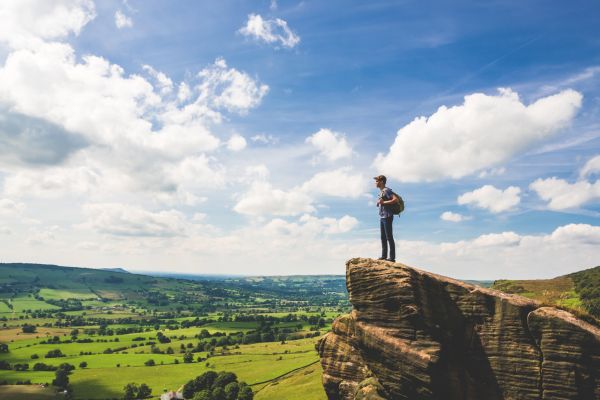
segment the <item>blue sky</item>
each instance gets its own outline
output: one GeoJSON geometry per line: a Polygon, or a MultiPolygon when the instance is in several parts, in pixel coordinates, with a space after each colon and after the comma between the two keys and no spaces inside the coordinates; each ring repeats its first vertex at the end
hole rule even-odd
{"type": "Polygon", "coordinates": [[[353,256],[378,257],[380,243],[372,175],[384,173],[393,189],[404,197],[407,210],[395,223],[399,262],[455,277],[477,279],[550,277],[598,265],[600,194],[600,6],[595,2],[442,2],[236,1],[202,2],[57,0],[53,1],[3,1],[0,34],[0,233],[2,261],[40,262],[95,267],[119,266],[134,270],[164,270],[192,273],[281,274],[344,273],[344,261],[353,256]]]}

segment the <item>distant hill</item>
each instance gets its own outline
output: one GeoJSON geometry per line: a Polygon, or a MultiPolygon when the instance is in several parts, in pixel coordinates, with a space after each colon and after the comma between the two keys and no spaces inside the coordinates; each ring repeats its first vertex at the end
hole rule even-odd
{"type": "Polygon", "coordinates": [[[310,297],[310,303],[316,305],[347,304],[347,294],[344,277],[321,276],[279,277],[203,277],[188,275],[176,275],[172,277],[152,276],[129,272],[121,268],[98,269],[27,263],[0,263],[0,314],[3,307],[9,309],[4,312],[11,312],[16,309],[15,304],[23,303],[23,309],[30,309],[27,302],[34,302],[36,307],[44,309],[60,308],[74,310],[92,306],[113,305],[118,304],[162,311],[167,311],[194,305],[197,311],[207,312],[233,304],[243,303],[250,307],[259,304],[265,307],[285,303],[299,305],[307,304],[307,298],[310,297]]]}
{"type": "Polygon", "coordinates": [[[551,279],[535,280],[496,280],[490,288],[500,290],[504,292],[517,294],[549,304],[588,314],[600,320],[600,265],[596,267],[551,279]]]}
{"type": "Polygon", "coordinates": [[[122,268],[116,267],[114,268],[98,268],[101,270],[115,272],[126,273],[130,273],[130,272],[122,268]]]}

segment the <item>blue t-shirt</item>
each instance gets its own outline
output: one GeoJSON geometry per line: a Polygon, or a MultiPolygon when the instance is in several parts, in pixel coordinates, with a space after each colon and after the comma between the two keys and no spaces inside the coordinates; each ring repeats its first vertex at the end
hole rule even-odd
{"type": "MultiPolygon", "coordinates": [[[[393,197],[393,193],[391,189],[387,187],[384,187],[381,191],[379,195],[379,199],[383,199],[385,201],[391,200],[393,197]]],[[[384,218],[393,217],[393,213],[389,210],[389,206],[379,204],[379,214],[381,218],[384,218]]]]}

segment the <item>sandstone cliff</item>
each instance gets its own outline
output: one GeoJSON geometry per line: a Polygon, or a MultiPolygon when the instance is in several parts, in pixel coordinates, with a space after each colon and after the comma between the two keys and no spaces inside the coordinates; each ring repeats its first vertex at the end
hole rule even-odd
{"type": "Polygon", "coordinates": [[[523,297],[482,288],[398,264],[368,259],[352,259],[347,264],[347,286],[353,309],[351,314],[340,317],[334,322],[332,331],[323,337],[317,345],[324,371],[323,383],[329,399],[435,399],[439,400],[582,399],[600,399],[600,330],[564,311],[547,307],[523,297]]]}

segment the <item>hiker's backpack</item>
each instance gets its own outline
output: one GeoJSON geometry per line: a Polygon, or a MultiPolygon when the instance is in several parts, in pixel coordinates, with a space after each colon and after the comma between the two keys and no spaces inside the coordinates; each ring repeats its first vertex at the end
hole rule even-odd
{"type": "Polygon", "coordinates": [[[398,215],[404,211],[404,202],[401,196],[392,191],[392,195],[396,197],[397,201],[393,203],[393,204],[389,206],[390,210],[394,215],[398,215]]]}

